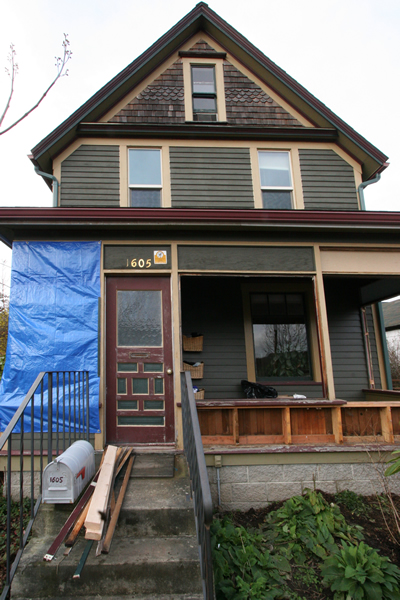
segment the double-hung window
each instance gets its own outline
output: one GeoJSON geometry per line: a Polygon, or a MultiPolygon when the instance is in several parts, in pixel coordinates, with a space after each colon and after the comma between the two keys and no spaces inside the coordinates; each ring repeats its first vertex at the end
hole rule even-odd
{"type": "Polygon", "coordinates": [[[193,112],[193,121],[217,121],[217,99],[216,88],[215,67],[207,65],[191,65],[192,92],[193,112]]]}
{"type": "Polygon", "coordinates": [[[293,208],[293,193],[292,178],[290,164],[289,153],[282,151],[258,151],[263,208],[268,209],[289,209],[293,208]]]}
{"type": "Polygon", "coordinates": [[[161,167],[161,150],[150,148],[135,148],[129,150],[129,188],[130,192],[129,205],[132,207],[161,207],[161,194],[162,190],[161,167]]]}
{"type": "Polygon", "coordinates": [[[308,338],[305,298],[302,293],[258,293],[250,293],[250,300],[256,376],[257,380],[269,379],[278,380],[286,380],[311,379],[310,356],[308,338]]]}

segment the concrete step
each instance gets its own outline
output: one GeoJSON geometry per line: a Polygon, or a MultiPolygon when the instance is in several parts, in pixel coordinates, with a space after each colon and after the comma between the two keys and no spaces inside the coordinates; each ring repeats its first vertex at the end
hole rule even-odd
{"type": "Polygon", "coordinates": [[[196,535],[193,513],[193,504],[190,498],[190,488],[189,481],[185,478],[135,479],[130,480],[122,509],[120,515],[115,536],[133,535],[142,537],[147,536],[196,535]]]}
{"type": "Polygon", "coordinates": [[[149,595],[155,597],[159,591],[173,596],[179,594],[201,594],[202,589],[200,577],[197,540],[192,536],[176,538],[121,538],[114,542],[109,554],[96,557],[94,543],[79,580],[72,578],[86,543],[83,538],[78,540],[72,552],[66,558],[62,555],[49,562],[43,562],[43,556],[48,546],[40,538],[34,538],[30,543],[30,551],[23,554],[18,574],[13,581],[11,599],[64,597],[69,596],[74,599],[99,595],[110,596],[149,595]]]}
{"type": "MultiPolygon", "coordinates": [[[[64,545],[59,550],[51,563],[42,561],[44,556],[71,511],[71,507],[65,508],[43,505],[35,522],[33,535],[25,551],[12,586],[11,595],[12,600],[65,598],[69,599],[86,598],[90,600],[124,599],[147,600],[201,600],[202,596],[198,546],[196,537],[192,502],[189,497],[190,488],[184,458],[178,456],[173,466],[174,477],[168,477],[164,472],[171,472],[171,461],[157,461],[153,456],[150,461],[153,466],[151,478],[135,477],[130,479],[113,541],[109,553],[95,557],[96,543],[94,543],[80,578],[72,579],[86,543],[82,533],[68,557],[63,555],[64,545]],[[153,477],[156,471],[161,477],[153,477]]],[[[145,475],[147,470],[145,460],[140,463],[140,471],[145,475]]]]}

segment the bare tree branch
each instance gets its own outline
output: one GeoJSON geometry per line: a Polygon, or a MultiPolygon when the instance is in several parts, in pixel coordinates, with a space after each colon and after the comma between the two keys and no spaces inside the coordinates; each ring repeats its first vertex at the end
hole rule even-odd
{"type": "MultiPolygon", "coordinates": [[[[9,126],[1,131],[0,130],[0,135],[2,135],[13,128],[35,110],[42,102],[49,92],[60,78],[64,76],[68,76],[68,69],[65,68],[73,53],[69,50],[70,43],[67,34],[64,34],[64,39],[62,44],[63,48],[63,57],[55,57],[56,62],[55,65],[57,69],[57,75],[36,103],[32,107],[13,123],[9,126]]],[[[15,78],[18,72],[18,65],[15,60],[16,54],[13,43],[10,46],[10,53],[8,59],[10,63],[10,69],[6,68],[6,71],[9,75],[11,79],[11,91],[4,111],[0,121],[0,126],[1,126],[10,106],[11,100],[13,95],[15,78]]]]}

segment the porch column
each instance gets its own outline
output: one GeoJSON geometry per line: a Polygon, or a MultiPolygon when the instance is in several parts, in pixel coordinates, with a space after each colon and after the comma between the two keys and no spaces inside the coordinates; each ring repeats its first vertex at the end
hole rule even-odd
{"type": "Polygon", "coordinates": [[[321,360],[322,376],[328,399],[332,400],[336,398],[334,383],[333,370],[332,363],[328,321],[322,271],[319,246],[315,246],[315,263],[316,269],[315,288],[318,331],[319,340],[321,355],[321,360]]]}

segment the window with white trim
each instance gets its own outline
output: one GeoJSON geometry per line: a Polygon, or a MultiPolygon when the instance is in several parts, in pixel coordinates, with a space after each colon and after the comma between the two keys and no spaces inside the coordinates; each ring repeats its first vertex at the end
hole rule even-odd
{"type": "Polygon", "coordinates": [[[161,171],[161,150],[150,148],[134,148],[129,150],[129,206],[134,207],[161,207],[162,182],[161,171]]]}
{"type": "Polygon", "coordinates": [[[216,85],[215,68],[211,65],[191,65],[192,98],[193,116],[193,121],[217,121],[217,100],[216,85]]]}
{"type": "Polygon", "coordinates": [[[259,151],[258,154],[263,208],[268,209],[293,209],[293,188],[289,152],[279,151],[259,151]]]}

